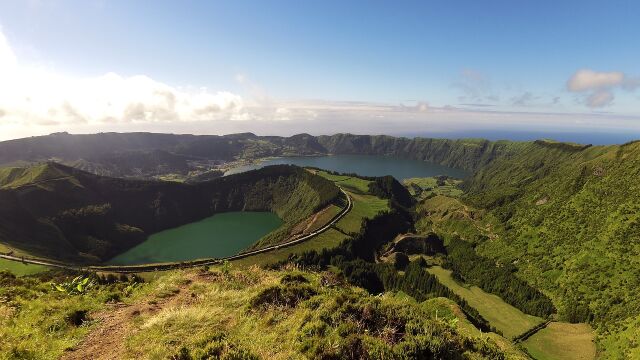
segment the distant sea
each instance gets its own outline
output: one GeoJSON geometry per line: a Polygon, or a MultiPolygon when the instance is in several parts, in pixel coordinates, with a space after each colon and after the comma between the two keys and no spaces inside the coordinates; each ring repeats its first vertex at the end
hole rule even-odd
{"type": "Polygon", "coordinates": [[[603,145],[622,144],[634,140],[640,140],[640,132],[555,132],[533,131],[515,131],[493,130],[470,130],[468,131],[446,132],[429,133],[427,132],[403,133],[396,135],[408,137],[420,137],[443,138],[455,139],[468,138],[481,138],[491,140],[499,140],[530,141],[540,139],[551,139],[559,141],[572,142],[583,144],[603,145]]]}

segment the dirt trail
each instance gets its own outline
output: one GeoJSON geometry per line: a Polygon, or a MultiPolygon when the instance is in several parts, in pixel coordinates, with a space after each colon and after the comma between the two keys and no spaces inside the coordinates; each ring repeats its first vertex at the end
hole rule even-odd
{"type": "Polygon", "coordinates": [[[302,234],[304,234],[308,233],[310,228],[314,225],[320,216],[321,215],[325,213],[329,210],[331,206],[328,206],[326,207],[320,211],[315,213],[313,216],[312,220],[310,221],[302,232],[302,234]]]}
{"type": "Polygon", "coordinates": [[[188,289],[198,277],[194,274],[178,287],[174,293],[161,299],[129,305],[125,304],[114,304],[91,317],[98,323],[78,346],[62,355],[60,360],[84,360],[89,359],[98,360],[125,359],[126,349],[125,345],[127,337],[135,330],[133,326],[134,318],[144,314],[149,315],[155,314],[163,309],[191,301],[191,296],[188,289]]]}

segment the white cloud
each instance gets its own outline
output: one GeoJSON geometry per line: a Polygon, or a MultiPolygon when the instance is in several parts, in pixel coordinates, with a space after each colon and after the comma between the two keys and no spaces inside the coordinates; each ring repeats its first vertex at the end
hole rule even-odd
{"type": "Polygon", "coordinates": [[[598,72],[588,69],[582,69],[573,74],[567,82],[567,88],[573,92],[578,92],[596,90],[604,88],[608,88],[622,85],[625,79],[624,73],[620,72],[598,72]]]}
{"type": "MultiPolygon", "coordinates": [[[[216,134],[251,131],[264,134],[283,135],[304,132],[323,134],[342,132],[369,133],[398,133],[499,128],[574,127],[577,120],[583,121],[582,126],[616,126],[639,129],[640,117],[598,116],[594,114],[569,114],[525,112],[502,112],[486,109],[480,110],[437,105],[421,101],[413,101],[407,104],[394,104],[357,101],[333,101],[321,100],[287,101],[273,99],[246,75],[238,74],[235,80],[243,87],[246,98],[229,92],[171,86],[145,76],[124,76],[112,73],[86,78],[76,78],[60,74],[47,68],[26,66],[15,55],[4,36],[0,30],[0,140],[65,131],[74,133],[108,131],[144,131],[207,134],[216,134]]],[[[463,72],[460,86],[468,99],[477,99],[475,107],[485,107],[500,99],[497,95],[491,95],[491,86],[486,77],[475,71],[468,70],[463,72]]],[[[613,101],[612,87],[599,85],[585,91],[585,102],[594,107],[605,106],[613,101]]],[[[640,81],[625,77],[618,87],[630,90],[638,86],[640,81]]],[[[514,98],[513,102],[524,103],[537,97],[524,93],[520,98],[514,98]]],[[[598,84],[611,83],[599,80],[598,84]]]]}
{"type": "Polygon", "coordinates": [[[126,77],[113,73],[87,78],[75,78],[58,74],[48,69],[21,65],[4,35],[0,31],[0,108],[3,112],[1,125],[12,123],[27,126],[39,126],[114,123],[151,123],[171,121],[177,122],[228,119],[242,111],[244,107],[243,100],[240,96],[226,91],[213,92],[203,89],[195,91],[178,88],[159,82],[142,75],[126,77]]]}
{"type": "Polygon", "coordinates": [[[588,93],[583,100],[584,104],[591,108],[599,108],[611,105],[615,98],[614,89],[623,89],[629,91],[633,91],[640,86],[640,79],[630,77],[622,72],[598,72],[588,69],[581,69],[572,75],[567,82],[567,89],[572,92],[588,93]]]}
{"type": "Polygon", "coordinates": [[[7,72],[12,70],[16,66],[17,60],[6,38],[0,30],[0,76],[3,76],[7,72]]]}

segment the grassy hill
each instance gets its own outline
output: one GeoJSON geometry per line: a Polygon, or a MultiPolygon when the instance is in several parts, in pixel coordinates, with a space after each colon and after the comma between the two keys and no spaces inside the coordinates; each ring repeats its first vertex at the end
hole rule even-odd
{"type": "Polygon", "coordinates": [[[69,294],[51,289],[49,282],[58,283],[69,280],[59,275],[46,278],[16,278],[0,272],[0,296],[5,300],[0,305],[0,358],[7,359],[95,359],[118,358],[154,359],[199,359],[212,358],[233,359],[405,359],[409,358],[466,359],[525,359],[518,351],[498,339],[479,333],[469,325],[455,304],[444,298],[433,298],[420,302],[400,293],[389,293],[375,297],[345,283],[343,278],[331,272],[303,272],[292,270],[265,271],[255,267],[239,271],[225,268],[170,272],[144,282],[131,278],[118,279],[96,278],[93,286],[79,294],[69,294]]]}
{"type": "Polygon", "coordinates": [[[636,293],[640,285],[640,178],[640,142],[634,142],[618,146],[582,146],[542,141],[527,144],[522,151],[480,169],[474,177],[465,183],[466,196],[464,200],[477,207],[489,210],[489,215],[496,218],[495,237],[488,242],[484,236],[480,238],[478,252],[499,262],[517,266],[519,276],[551,296],[563,320],[589,322],[597,327],[604,357],[609,357],[607,351],[614,348],[611,337],[630,346],[629,338],[617,336],[626,329],[624,324],[634,322],[640,315],[640,301],[636,293]]]}
{"type": "MultiPolygon", "coordinates": [[[[0,172],[0,241],[30,252],[60,257],[72,253],[74,259],[93,260],[137,242],[149,233],[226,209],[258,209],[274,211],[291,224],[330,202],[336,191],[333,182],[348,190],[354,200],[354,210],[330,231],[296,248],[278,250],[271,261],[266,253],[255,261],[262,264],[290,259],[292,251],[302,264],[339,267],[364,285],[377,275],[388,290],[397,279],[394,268],[374,263],[374,251],[398,231],[436,232],[450,248],[444,263],[467,283],[499,296],[514,307],[545,318],[556,312],[557,320],[590,323],[597,331],[598,354],[602,358],[637,358],[640,303],[637,293],[640,281],[640,141],[616,146],[592,146],[544,140],[529,142],[403,138],[341,134],[315,137],[303,134],[287,138],[238,134],[219,137],[148,134],[102,134],[94,135],[59,135],[0,143],[0,162],[25,161],[54,157],[98,157],[116,143],[125,151],[166,151],[156,158],[160,164],[174,159],[176,168],[185,157],[227,160],[289,154],[361,154],[390,155],[430,161],[474,171],[474,175],[459,185],[453,182],[438,185],[438,179],[408,181],[420,201],[415,208],[403,198],[389,198],[386,192],[398,184],[319,171],[329,181],[323,182],[306,171],[283,167],[193,185],[155,182],[136,182],[98,177],[66,167],[45,165],[28,168],[4,168],[0,172]],[[393,213],[380,218],[376,231],[362,232],[363,224],[375,224],[374,218],[381,210],[393,213]],[[147,205],[143,209],[129,206],[134,200],[147,205]],[[106,247],[103,240],[121,239],[106,247]],[[338,257],[355,256],[346,261],[338,257]],[[76,226],[80,220],[87,228],[76,226]]],[[[525,345],[534,353],[545,347],[544,339],[560,339],[557,333],[569,325],[553,326],[525,345]]],[[[136,165],[150,161],[142,156],[136,165]]],[[[272,315],[276,324],[282,315],[272,315]]],[[[250,264],[252,259],[243,259],[242,264],[250,264]]],[[[189,351],[196,345],[186,344],[189,351]]]]}
{"type": "Polygon", "coordinates": [[[0,176],[0,242],[27,253],[50,258],[95,263],[108,258],[141,242],[150,234],[205,218],[219,212],[236,211],[272,211],[285,221],[285,225],[262,241],[262,245],[283,241],[292,226],[333,201],[339,194],[338,188],[330,181],[293,166],[275,166],[195,184],[184,184],[171,182],[127,180],[98,176],[55,163],[47,163],[31,167],[3,169],[0,176]]]}

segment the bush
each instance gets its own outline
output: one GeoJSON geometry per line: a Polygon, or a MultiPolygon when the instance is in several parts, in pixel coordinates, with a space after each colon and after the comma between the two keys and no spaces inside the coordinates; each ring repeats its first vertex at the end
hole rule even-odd
{"type": "Polygon", "coordinates": [[[302,275],[300,274],[287,274],[281,278],[280,283],[283,284],[306,283],[309,283],[309,280],[302,275]]]}
{"type": "Polygon", "coordinates": [[[75,310],[68,314],[66,318],[66,321],[70,324],[77,327],[82,325],[82,324],[88,320],[87,313],[89,312],[86,310],[75,310]]]}
{"type": "Polygon", "coordinates": [[[263,290],[250,301],[250,307],[254,309],[262,308],[263,309],[270,306],[287,307],[295,307],[300,302],[308,299],[317,294],[316,290],[309,286],[305,285],[289,285],[287,286],[274,286],[263,290]]]}

